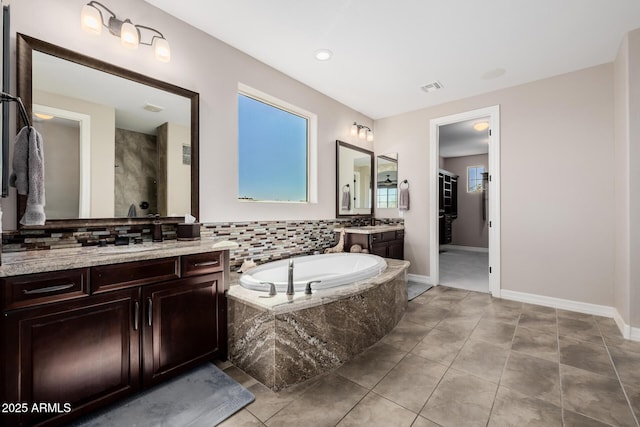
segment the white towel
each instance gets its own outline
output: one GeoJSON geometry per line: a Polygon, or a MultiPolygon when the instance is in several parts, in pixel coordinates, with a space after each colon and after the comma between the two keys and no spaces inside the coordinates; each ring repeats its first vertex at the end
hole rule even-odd
{"type": "Polygon", "coordinates": [[[45,201],[44,176],[44,158],[42,137],[38,131],[34,128],[23,127],[17,135],[14,147],[13,160],[13,172],[10,177],[10,185],[16,187],[18,194],[23,195],[27,195],[27,200],[26,209],[24,215],[19,222],[24,225],[44,225],[46,218],[44,211],[45,201]]]}
{"type": "Polygon", "coordinates": [[[351,199],[350,190],[349,190],[344,191],[343,189],[342,197],[341,210],[344,210],[349,211],[351,208],[351,199]]]}
{"type": "Polygon", "coordinates": [[[404,211],[408,211],[410,207],[410,202],[409,189],[407,188],[401,188],[399,194],[399,200],[398,204],[399,210],[404,211]]]}

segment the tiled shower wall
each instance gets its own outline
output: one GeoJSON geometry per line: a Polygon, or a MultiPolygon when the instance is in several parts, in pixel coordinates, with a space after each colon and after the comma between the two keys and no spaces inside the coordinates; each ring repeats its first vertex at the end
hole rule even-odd
{"type": "MultiPolygon", "coordinates": [[[[354,219],[256,221],[207,223],[201,226],[201,238],[213,237],[237,242],[240,248],[230,251],[230,263],[232,271],[238,268],[245,259],[251,259],[258,264],[295,255],[321,253],[326,249],[336,244],[333,231],[336,226],[354,226],[367,224],[369,219],[354,219]]],[[[57,230],[21,230],[3,234],[3,252],[10,252],[32,250],[44,250],[71,247],[97,245],[100,239],[106,239],[111,244],[116,236],[142,237],[146,241],[151,241],[151,224],[110,227],[88,228],[57,230]]],[[[162,226],[165,240],[172,240],[176,238],[175,225],[166,224],[162,226]]],[[[377,223],[390,224],[404,224],[402,219],[376,219],[377,223]]]]}

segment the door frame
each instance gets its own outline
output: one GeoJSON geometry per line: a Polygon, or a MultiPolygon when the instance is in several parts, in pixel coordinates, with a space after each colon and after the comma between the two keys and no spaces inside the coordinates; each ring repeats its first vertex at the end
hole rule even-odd
{"type": "Polygon", "coordinates": [[[500,235],[501,224],[500,217],[500,105],[493,106],[441,117],[430,120],[430,159],[429,163],[430,177],[430,203],[429,207],[430,217],[430,278],[433,285],[439,285],[439,231],[438,220],[439,216],[438,205],[439,135],[439,126],[480,118],[489,117],[490,128],[489,145],[489,164],[488,169],[490,180],[489,207],[489,266],[490,270],[489,279],[489,289],[492,296],[499,298],[501,293],[501,269],[500,262],[501,258],[500,235]]]}

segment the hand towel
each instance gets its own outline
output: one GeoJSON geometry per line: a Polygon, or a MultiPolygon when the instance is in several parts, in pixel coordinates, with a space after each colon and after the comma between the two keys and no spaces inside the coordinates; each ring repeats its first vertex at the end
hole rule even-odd
{"type": "Polygon", "coordinates": [[[407,188],[401,188],[399,192],[399,200],[398,204],[399,210],[404,211],[408,211],[410,207],[410,202],[409,189],[407,188]]]}
{"type": "Polygon", "coordinates": [[[44,225],[46,218],[44,210],[45,203],[44,174],[44,163],[43,142],[41,134],[33,127],[30,128],[25,126],[21,129],[16,138],[13,156],[13,171],[10,177],[10,185],[16,187],[18,194],[23,195],[27,195],[27,201],[25,213],[19,222],[24,225],[44,225]]]}
{"type": "Polygon", "coordinates": [[[345,191],[344,189],[342,195],[341,210],[344,210],[349,211],[351,208],[351,199],[350,190],[348,189],[345,191]]]}

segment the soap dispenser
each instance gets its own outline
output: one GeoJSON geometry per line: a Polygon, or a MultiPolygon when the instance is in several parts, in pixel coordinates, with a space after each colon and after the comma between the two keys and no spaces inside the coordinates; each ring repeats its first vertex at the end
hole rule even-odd
{"type": "Polygon", "coordinates": [[[156,217],[156,218],[153,222],[152,242],[161,242],[163,241],[162,230],[162,224],[158,217],[156,217]]]}

